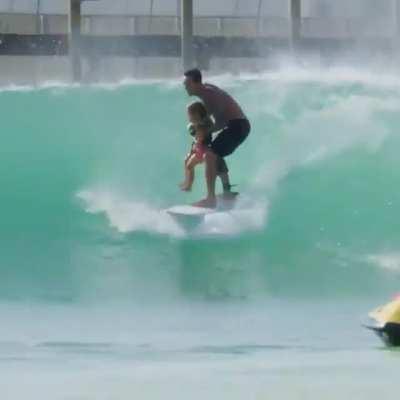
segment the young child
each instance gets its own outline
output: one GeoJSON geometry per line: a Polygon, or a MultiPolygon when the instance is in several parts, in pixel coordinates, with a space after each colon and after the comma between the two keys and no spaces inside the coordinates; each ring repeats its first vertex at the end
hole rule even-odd
{"type": "MultiPolygon", "coordinates": [[[[180,186],[183,191],[190,191],[194,180],[194,168],[199,164],[203,162],[204,156],[208,146],[211,142],[212,138],[212,133],[214,124],[207,112],[206,108],[202,102],[194,102],[188,106],[187,110],[189,122],[188,128],[189,132],[195,139],[192,145],[191,150],[185,159],[185,180],[180,186]]],[[[217,165],[217,174],[220,178],[222,182],[224,194],[229,197],[230,194],[235,195],[236,193],[231,192],[231,186],[228,173],[229,171],[225,162],[222,158],[218,158],[217,165]]]]}
{"type": "Polygon", "coordinates": [[[212,137],[211,136],[213,125],[213,123],[204,106],[201,102],[194,102],[188,106],[187,110],[189,122],[188,128],[189,132],[194,138],[191,149],[185,160],[185,180],[180,186],[183,191],[190,191],[192,187],[195,175],[194,172],[194,168],[199,164],[203,162],[204,156],[208,145],[211,141],[212,137]]]}

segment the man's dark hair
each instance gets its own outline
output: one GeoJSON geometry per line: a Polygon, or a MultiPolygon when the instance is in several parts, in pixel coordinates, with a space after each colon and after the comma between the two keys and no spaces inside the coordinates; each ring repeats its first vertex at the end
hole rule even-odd
{"type": "Polygon", "coordinates": [[[185,77],[189,77],[190,78],[196,83],[201,83],[202,81],[202,75],[200,70],[196,68],[195,69],[191,69],[186,71],[184,74],[185,77]]]}

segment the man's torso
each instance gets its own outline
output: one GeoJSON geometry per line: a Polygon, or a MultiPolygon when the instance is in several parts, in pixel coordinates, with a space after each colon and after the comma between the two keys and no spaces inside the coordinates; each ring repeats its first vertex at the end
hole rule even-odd
{"type": "Polygon", "coordinates": [[[201,92],[198,96],[203,102],[208,112],[214,117],[216,125],[216,129],[220,129],[227,125],[229,121],[237,119],[246,119],[245,115],[238,103],[227,93],[216,86],[205,83],[201,92]]]}

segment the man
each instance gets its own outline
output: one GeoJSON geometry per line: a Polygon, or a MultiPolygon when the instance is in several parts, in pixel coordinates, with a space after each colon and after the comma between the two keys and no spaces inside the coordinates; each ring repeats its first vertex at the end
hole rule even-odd
{"type": "Polygon", "coordinates": [[[211,143],[205,154],[204,161],[207,186],[207,197],[193,205],[197,206],[209,208],[216,208],[215,184],[217,173],[217,168],[223,158],[233,153],[237,148],[247,137],[251,128],[248,120],[238,103],[227,93],[216,86],[202,82],[202,75],[199,69],[192,69],[185,72],[184,86],[189,96],[196,96],[202,100],[209,114],[213,116],[215,123],[214,132],[219,131],[218,135],[211,143]]]}

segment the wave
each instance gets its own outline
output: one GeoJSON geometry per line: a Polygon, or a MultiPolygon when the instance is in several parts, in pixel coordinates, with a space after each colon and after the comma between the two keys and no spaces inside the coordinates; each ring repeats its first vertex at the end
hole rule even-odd
{"type": "Polygon", "coordinates": [[[0,286],[0,297],[82,298],[99,291],[106,297],[138,294],[147,298],[167,293],[183,296],[251,298],[260,295],[362,294],[372,290],[385,292],[394,289],[397,268],[392,256],[397,254],[400,244],[393,220],[400,211],[400,196],[397,190],[400,173],[397,151],[400,101],[395,77],[365,74],[336,69],[326,73],[293,69],[248,76],[220,76],[212,80],[230,90],[245,107],[254,128],[248,140],[228,161],[233,182],[238,184],[243,200],[232,213],[211,216],[189,234],[162,210],[174,204],[189,203],[204,195],[204,182],[200,168],[193,193],[185,196],[176,188],[182,174],[182,159],[190,143],[185,132],[185,105],[188,101],[178,80],[159,82],[125,82],[115,85],[52,86],[27,90],[0,90],[0,101],[3,111],[3,141],[0,186],[4,194],[0,208],[1,236],[7,248],[0,256],[0,267],[6,279],[0,286]]]}

